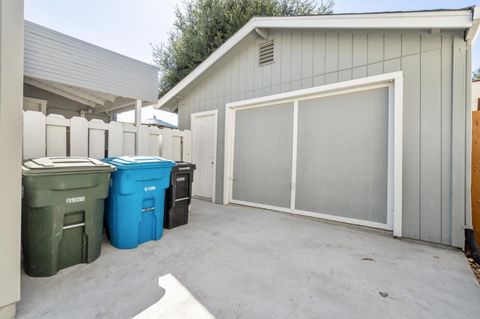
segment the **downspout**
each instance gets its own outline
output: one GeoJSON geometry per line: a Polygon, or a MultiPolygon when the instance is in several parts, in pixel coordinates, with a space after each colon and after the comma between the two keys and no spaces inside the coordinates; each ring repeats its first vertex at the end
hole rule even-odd
{"type": "Polygon", "coordinates": [[[466,90],[466,106],[467,110],[466,121],[466,142],[467,146],[466,151],[466,167],[470,173],[465,176],[466,189],[467,189],[465,200],[466,205],[465,218],[465,249],[470,251],[472,257],[477,264],[480,264],[480,248],[477,244],[475,230],[474,232],[472,224],[471,185],[471,158],[472,136],[472,118],[471,114],[472,110],[471,94],[472,78],[472,48],[475,42],[478,33],[480,22],[480,7],[472,7],[472,25],[466,34],[465,39],[467,43],[467,53],[468,51],[466,70],[467,81],[466,90]]]}
{"type": "Polygon", "coordinates": [[[473,229],[465,229],[466,246],[466,250],[468,250],[469,251],[472,258],[476,263],[480,265],[480,250],[477,244],[476,237],[476,235],[473,229]]]}

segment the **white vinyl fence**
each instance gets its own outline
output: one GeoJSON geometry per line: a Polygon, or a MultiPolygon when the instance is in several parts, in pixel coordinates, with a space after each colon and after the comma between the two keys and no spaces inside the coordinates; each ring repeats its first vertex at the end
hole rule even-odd
{"type": "Polygon", "coordinates": [[[62,115],[51,114],[47,116],[40,112],[26,110],[23,114],[24,119],[23,158],[28,159],[49,156],[83,156],[100,159],[106,157],[129,155],[145,155],[160,156],[167,159],[191,162],[191,135],[189,130],[184,131],[168,129],[162,129],[142,125],[138,128],[132,124],[119,122],[106,123],[97,119],[88,120],[82,117],[74,117],[66,120],[62,115]]]}

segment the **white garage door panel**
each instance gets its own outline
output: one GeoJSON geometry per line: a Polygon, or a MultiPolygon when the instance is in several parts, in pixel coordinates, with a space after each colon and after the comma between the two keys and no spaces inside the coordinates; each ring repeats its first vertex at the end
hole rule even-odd
{"type": "Polygon", "coordinates": [[[232,198],[234,200],[286,208],[290,208],[292,165],[293,119],[293,103],[285,103],[285,104],[240,110],[235,113],[235,131],[233,177],[232,198]]]}
{"type": "Polygon", "coordinates": [[[299,101],[298,110],[298,136],[296,194],[295,208],[299,210],[369,221],[387,224],[387,187],[388,165],[388,88],[375,89],[314,99],[299,101]]]}

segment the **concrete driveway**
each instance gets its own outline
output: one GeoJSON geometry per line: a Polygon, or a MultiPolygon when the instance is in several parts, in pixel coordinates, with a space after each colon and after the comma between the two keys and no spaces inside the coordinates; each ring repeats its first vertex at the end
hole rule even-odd
{"type": "Polygon", "coordinates": [[[459,251],[431,246],[421,243],[393,239],[388,233],[337,224],[264,210],[235,206],[225,207],[194,199],[189,224],[172,230],[166,230],[162,240],[145,244],[134,250],[117,250],[105,242],[101,257],[92,264],[71,267],[50,278],[32,278],[24,275],[22,279],[22,299],[18,306],[18,318],[130,318],[158,300],[165,293],[158,287],[158,277],[171,272],[204,305],[219,318],[455,318],[474,318],[480,316],[480,286],[476,281],[463,254],[459,251]]]}

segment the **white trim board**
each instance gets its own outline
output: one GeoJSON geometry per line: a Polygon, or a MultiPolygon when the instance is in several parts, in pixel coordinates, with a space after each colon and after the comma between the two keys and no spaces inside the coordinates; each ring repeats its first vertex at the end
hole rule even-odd
{"type": "MultiPolygon", "coordinates": [[[[214,151],[213,168],[212,193],[211,200],[214,204],[215,201],[216,187],[216,179],[217,157],[217,151],[218,153],[217,146],[218,124],[218,110],[217,109],[213,110],[193,113],[191,115],[191,123],[196,118],[208,116],[214,116],[214,151]]],[[[193,139],[194,134],[193,125],[191,125],[191,140],[192,146],[191,144],[192,153],[191,155],[193,159],[193,151],[194,149],[193,145],[194,137],[193,139]]]]}
{"type": "Polygon", "coordinates": [[[403,72],[395,72],[386,74],[305,89],[252,99],[229,103],[226,104],[225,125],[224,191],[224,204],[233,203],[309,216],[382,229],[393,230],[393,236],[402,237],[402,191],[403,159],[403,72]],[[295,209],[296,158],[297,138],[296,134],[298,117],[298,101],[302,100],[374,89],[381,87],[388,87],[389,96],[388,103],[389,110],[388,127],[388,160],[387,223],[385,224],[313,212],[307,212],[295,209]],[[292,155],[292,176],[291,205],[289,209],[232,199],[234,154],[235,130],[235,115],[237,110],[285,103],[294,102],[294,117],[292,155]]]}
{"type": "Polygon", "coordinates": [[[381,29],[385,30],[392,29],[454,29],[467,30],[470,38],[474,38],[478,30],[478,21],[473,21],[479,17],[479,7],[465,9],[440,11],[423,11],[355,14],[341,14],[287,17],[254,17],[213,53],[172,89],[159,100],[156,108],[163,108],[170,111],[173,105],[171,100],[175,98],[195,80],[248,35],[258,29],[365,29],[381,29]]]}
{"type": "Polygon", "coordinates": [[[264,204],[255,203],[247,201],[237,200],[231,200],[230,203],[232,204],[263,209],[272,210],[278,212],[321,219],[338,222],[367,227],[369,227],[386,230],[391,230],[387,225],[375,222],[370,221],[344,217],[323,213],[303,211],[304,210],[293,210],[288,208],[275,206],[264,204]]]}

